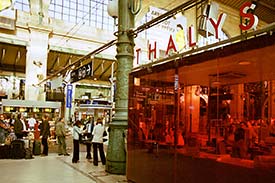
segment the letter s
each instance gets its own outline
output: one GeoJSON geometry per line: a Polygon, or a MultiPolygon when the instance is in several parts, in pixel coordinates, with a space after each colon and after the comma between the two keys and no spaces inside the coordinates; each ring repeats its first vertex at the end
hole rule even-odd
{"type": "Polygon", "coordinates": [[[246,24],[240,24],[239,27],[244,31],[248,30],[252,28],[256,29],[256,27],[258,23],[258,17],[255,15],[251,13],[248,13],[246,12],[250,9],[254,10],[256,6],[256,5],[251,2],[245,2],[240,8],[240,15],[241,17],[249,19],[247,26],[246,24]]]}

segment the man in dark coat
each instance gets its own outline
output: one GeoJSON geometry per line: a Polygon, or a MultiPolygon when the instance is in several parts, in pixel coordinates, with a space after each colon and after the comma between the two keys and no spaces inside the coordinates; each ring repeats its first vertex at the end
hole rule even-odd
{"type": "Polygon", "coordinates": [[[49,120],[48,122],[49,118],[48,115],[44,115],[44,117],[43,117],[40,131],[40,135],[42,138],[43,151],[41,155],[42,156],[47,156],[48,154],[48,138],[50,135],[50,129],[49,120]]]}
{"type": "Polygon", "coordinates": [[[87,149],[86,159],[90,159],[92,158],[91,155],[91,147],[92,133],[94,126],[94,119],[95,118],[91,117],[83,129],[84,130],[87,132],[85,134],[88,140],[88,142],[86,142],[86,151],[87,149]]]}
{"type": "Polygon", "coordinates": [[[22,139],[24,135],[24,133],[22,132],[26,131],[27,127],[26,129],[26,126],[23,115],[22,114],[18,114],[17,118],[14,123],[14,130],[15,134],[18,139],[22,139]]]}

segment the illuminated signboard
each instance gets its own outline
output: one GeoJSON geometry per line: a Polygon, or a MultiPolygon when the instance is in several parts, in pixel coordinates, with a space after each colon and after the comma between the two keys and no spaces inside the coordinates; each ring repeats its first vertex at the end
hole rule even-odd
{"type": "MultiPolygon", "coordinates": [[[[180,53],[197,46],[204,46],[196,42],[196,31],[192,25],[187,28],[186,24],[186,20],[182,18],[178,20],[172,18],[155,27],[149,29],[148,40],[149,38],[148,45],[147,56],[146,60],[152,61],[157,59],[160,55],[160,50],[165,51],[163,57],[176,53],[180,53]],[[150,34],[150,29],[152,29],[153,35],[150,34]]],[[[223,13],[218,14],[219,7],[218,3],[212,2],[205,7],[200,24],[198,32],[203,36],[207,38],[210,36],[214,37],[217,42],[228,37],[222,35],[222,28],[226,19],[227,15],[223,13]]],[[[256,5],[251,2],[245,2],[240,8],[240,14],[242,22],[239,26],[241,30],[245,31],[253,29],[254,30],[256,29],[258,22],[258,17],[248,10],[255,10],[256,5]]],[[[142,52],[141,48],[136,48],[136,60],[134,65],[144,64],[142,60],[142,52]]],[[[162,15],[164,10],[159,10],[155,8],[149,12],[151,14],[157,16],[162,15]]]]}
{"type": "Polygon", "coordinates": [[[78,81],[85,78],[93,76],[93,64],[92,62],[90,63],[85,65],[77,69],[72,71],[71,74],[71,83],[78,81]]]}

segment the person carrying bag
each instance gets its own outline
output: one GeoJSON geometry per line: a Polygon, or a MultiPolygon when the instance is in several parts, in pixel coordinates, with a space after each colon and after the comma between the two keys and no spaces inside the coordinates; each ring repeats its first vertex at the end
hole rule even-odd
{"type": "Polygon", "coordinates": [[[79,160],[79,148],[80,138],[82,133],[82,129],[80,128],[81,122],[78,120],[77,120],[74,125],[73,128],[73,134],[72,132],[73,138],[73,154],[72,163],[77,163],[79,160]]]}

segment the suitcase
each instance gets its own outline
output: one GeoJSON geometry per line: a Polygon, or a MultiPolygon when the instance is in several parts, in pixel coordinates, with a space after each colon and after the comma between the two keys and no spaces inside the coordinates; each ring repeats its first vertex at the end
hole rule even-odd
{"type": "Polygon", "coordinates": [[[41,153],[41,142],[37,140],[34,140],[33,145],[33,155],[40,155],[41,153]]]}
{"type": "Polygon", "coordinates": [[[0,159],[10,159],[11,157],[11,153],[10,146],[8,145],[1,146],[0,144],[0,159]]]}
{"type": "Polygon", "coordinates": [[[32,152],[33,151],[29,148],[25,149],[26,151],[25,159],[33,159],[32,152]]]}
{"type": "Polygon", "coordinates": [[[15,140],[11,142],[11,158],[14,159],[21,159],[25,158],[26,154],[25,147],[24,149],[25,144],[23,140],[15,140]]]}

